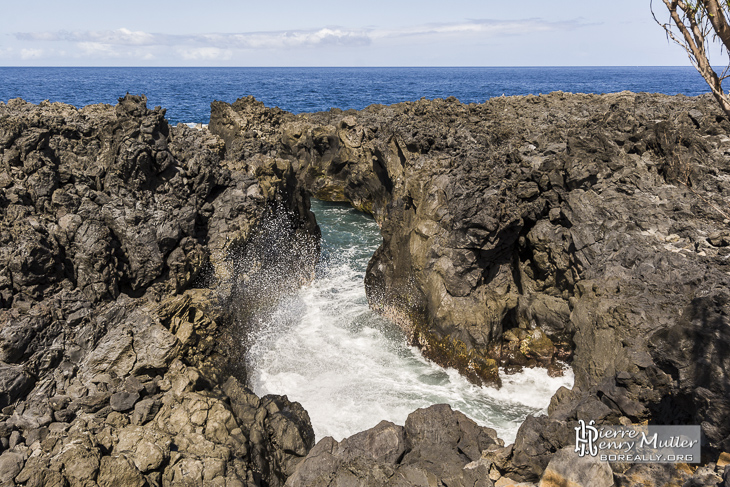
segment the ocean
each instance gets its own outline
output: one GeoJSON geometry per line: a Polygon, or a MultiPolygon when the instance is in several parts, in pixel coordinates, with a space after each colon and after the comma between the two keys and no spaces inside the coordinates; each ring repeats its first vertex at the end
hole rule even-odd
{"type": "Polygon", "coordinates": [[[19,97],[34,103],[46,100],[68,103],[79,107],[96,103],[115,104],[118,98],[127,93],[147,95],[149,107],[161,106],[167,109],[167,116],[171,123],[209,123],[211,101],[219,100],[231,103],[240,97],[251,95],[269,106],[276,106],[294,113],[328,110],[332,108],[361,109],[370,104],[384,104],[454,96],[464,103],[480,103],[492,97],[547,93],[554,91],[593,93],[619,92],[624,90],[694,96],[710,92],[701,76],[690,66],[676,67],[569,67],[401,68],[80,68],[0,67],[0,102],[19,97]]]}

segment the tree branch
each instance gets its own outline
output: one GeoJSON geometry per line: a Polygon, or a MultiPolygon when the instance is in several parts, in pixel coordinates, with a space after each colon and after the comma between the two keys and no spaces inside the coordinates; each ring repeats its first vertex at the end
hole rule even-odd
{"type": "MultiPolygon", "coordinates": [[[[696,18],[700,4],[695,7],[689,5],[682,0],[662,0],[669,11],[672,20],[683,37],[683,43],[673,35],[671,27],[667,24],[662,24],[654,17],[657,22],[663,27],[670,38],[685,49],[692,63],[708,84],[713,95],[724,112],[730,119],[730,98],[723,92],[721,80],[710,64],[705,47],[705,34],[699,24],[703,23],[702,18],[703,14],[700,10],[700,22],[696,18]],[[678,7],[682,14],[677,11],[678,7]]],[[[719,24],[724,20],[724,16],[718,20],[719,24]]],[[[704,2],[717,0],[701,0],[704,2]]]]}
{"type": "Polygon", "coordinates": [[[707,11],[710,23],[727,50],[730,52],[730,27],[727,22],[724,12],[716,0],[701,0],[707,11]]]}

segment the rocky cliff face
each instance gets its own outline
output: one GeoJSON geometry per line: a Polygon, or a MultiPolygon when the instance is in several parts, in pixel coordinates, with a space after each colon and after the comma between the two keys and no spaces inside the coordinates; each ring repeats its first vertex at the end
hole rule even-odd
{"type": "Polygon", "coordinates": [[[282,280],[306,279],[315,262],[317,230],[304,193],[298,189],[290,163],[262,157],[246,162],[225,159],[225,144],[219,137],[183,126],[169,127],[160,108],[149,110],[144,97],[126,95],[117,106],[95,105],[80,110],[58,103],[35,106],[16,99],[0,106],[0,410],[0,483],[4,485],[281,485],[313,445],[314,437],[306,411],[280,396],[257,397],[242,385],[245,374],[235,367],[245,306],[229,306],[281,257],[288,267],[302,272],[282,274],[282,280]],[[277,238],[291,246],[311,234],[311,251],[285,257],[262,251],[260,243],[270,237],[275,224],[277,238]]]}
{"type": "MultiPolygon", "coordinates": [[[[61,104],[30,105],[17,99],[0,106],[0,480],[6,485],[327,485],[350,481],[372,485],[490,485],[495,481],[576,478],[568,452],[578,418],[614,424],[636,422],[702,424],[707,462],[730,450],[730,336],[728,332],[730,127],[709,99],[625,93],[600,96],[558,94],[498,99],[468,107],[450,99],[295,116],[249,99],[212,105],[211,133],[167,126],[162,109],[148,110],[143,97],[126,96],[116,107],[97,105],[80,110],[61,104]],[[371,214],[381,226],[384,243],[370,262],[366,284],[372,305],[398,322],[429,358],[458,369],[476,383],[499,384],[498,367],[547,366],[559,374],[558,359],[571,360],[577,386],[554,395],[548,417],[527,418],[514,445],[502,446],[492,432],[443,406],[413,413],[404,428],[385,423],[339,443],[323,440],[316,448],[306,412],[282,396],[257,397],[244,387],[245,373],[230,360],[240,355],[248,315],[264,311],[277,295],[260,291],[291,289],[310,278],[317,251],[317,228],[308,209],[307,192],[323,199],[346,201],[371,214]]],[[[598,472],[604,483],[716,479],[711,471],[591,463],[585,471],[598,472]]]]}
{"type": "Polygon", "coordinates": [[[269,110],[251,99],[214,106],[210,127],[224,126],[229,147],[264,145],[270,153],[290,160],[302,184],[317,198],[344,201],[372,214],[382,228],[383,242],[369,265],[366,283],[371,304],[401,324],[415,344],[438,363],[454,366],[477,383],[498,383],[497,366],[552,365],[559,359],[570,359],[577,378],[574,390],[560,390],[551,403],[550,416],[526,421],[514,446],[493,455],[494,468],[516,479],[537,480],[556,451],[572,443],[575,420],[588,418],[609,423],[650,421],[660,424],[702,424],[708,457],[730,448],[730,336],[728,327],[730,151],[729,125],[710,99],[626,93],[597,96],[556,93],[544,96],[497,98],[480,105],[463,105],[454,99],[426,101],[296,116],[269,110]],[[268,121],[263,130],[255,128],[258,119],[268,121]]]}

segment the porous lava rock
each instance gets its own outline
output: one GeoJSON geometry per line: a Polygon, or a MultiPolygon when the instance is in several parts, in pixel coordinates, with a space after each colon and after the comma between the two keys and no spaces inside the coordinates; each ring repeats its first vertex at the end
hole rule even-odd
{"type": "Polygon", "coordinates": [[[307,412],[284,396],[258,397],[245,387],[245,371],[238,366],[246,321],[237,318],[229,302],[238,301],[238,309],[257,305],[250,290],[245,304],[237,297],[280,257],[292,270],[279,278],[293,287],[310,274],[316,259],[318,229],[289,162],[262,157],[248,161],[226,159],[224,140],[205,131],[168,126],[163,108],[147,109],[145,96],[126,95],[116,106],[94,105],[81,109],[58,103],[29,104],[19,99],[0,104],[0,409],[0,468],[2,485],[106,486],[209,485],[282,485],[315,442],[307,412]],[[266,238],[275,222],[279,239],[291,248],[303,237],[312,247],[310,252],[282,255],[249,249],[251,243],[266,238]]]}
{"type": "Polygon", "coordinates": [[[576,376],[573,390],[561,389],[552,399],[549,416],[527,419],[498,469],[513,479],[537,482],[555,453],[575,442],[573,431],[578,419],[594,419],[600,424],[640,423],[701,425],[708,460],[730,449],[730,347],[727,228],[730,223],[730,124],[710,98],[623,92],[603,95],[555,93],[549,95],[493,98],[482,104],[463,104],[452,98],[298,115],[268,109],[251,97],[213,107],[211,125],[226,126],[227,146],[251,149],[253,141],[265,137],[268,153],[289,160],[302,184],[316,198],[348,202],[375,217],[384,240],[367,267],[366,286],[371,305],[401,325],[412,342],[438,363],[455,367],[476,383],[499,384],[498,366],[518,367],[542,365],[559,374],[561,361],[569,361],[576,376]],[[265,120],[264,130],[257,130],[255,120],[265,120]]]}

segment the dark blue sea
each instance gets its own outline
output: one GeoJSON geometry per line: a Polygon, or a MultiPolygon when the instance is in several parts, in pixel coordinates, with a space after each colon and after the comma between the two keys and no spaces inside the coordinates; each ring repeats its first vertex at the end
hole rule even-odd
{"type": "Polygon", "coordinates": [[[494,96],[549,93],[557,90],[576,93],[606,93],[626,90],[695,96],[709,92],[706,84],[692,67],[584,67],[464,68],[92,68],[34,68],[0,67],[0,102],[19,97],[34,103],[46,100],[64,102],[80,107],[88,104],[101,103],[115,104],[118,98],[126,93],[147,95],[150,108],[159,105],[167,109],[167,117],[173,123],[208,123],[210,101],[217,100],[232,102],[240,97],[252,95],[269,106],[276,106],[295,113],[327,110],[333,107],[345,109],[360,109],[373,103],[388,104],[425,98],[443,98],[454,96],[464,103],[482,102],[494,96]]]}

